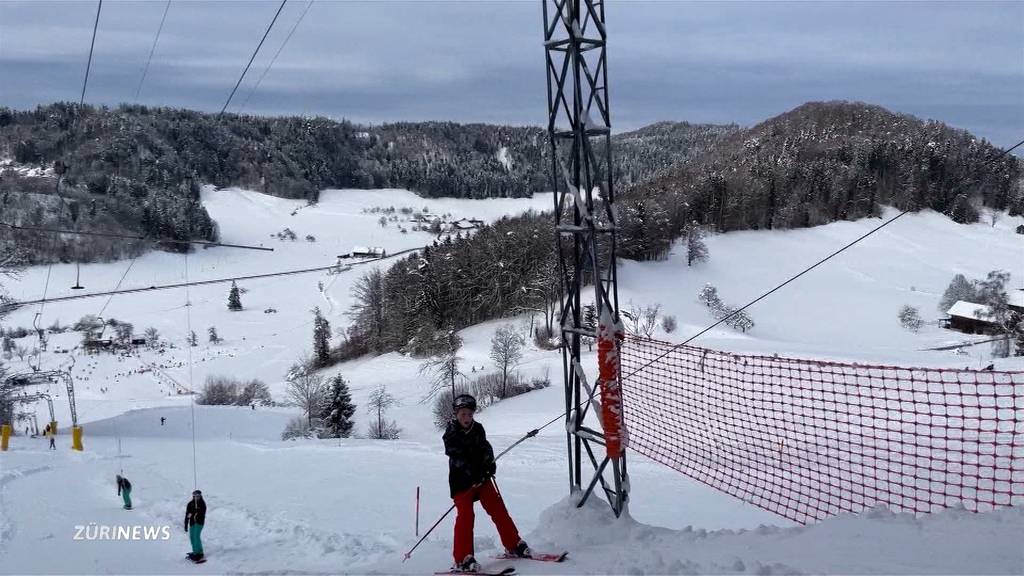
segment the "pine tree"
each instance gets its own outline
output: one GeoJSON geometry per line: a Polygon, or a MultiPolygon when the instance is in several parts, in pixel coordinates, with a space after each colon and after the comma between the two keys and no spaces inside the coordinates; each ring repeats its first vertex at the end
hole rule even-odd
{"type": "Polygon", "coordinates": [[[320,366],[324,366],[328,364],[330,357],[330,342],[331,334],[329,322],[322,316],[319,307],[315,307],[313,311],[314,315],[313,340],[313,346],[315,361],[320,366]]]}
{"type": "Polygon", "coordinates": [[[188,344],[193,347],[196,347],[198,343],[197,334],[193,331],[191,331],[189,336],[188,339],[188,344]]]}
{"type": "Polygon", "coordinates": [[[703,229],[695,222],[693,222],[686,227],[687,247],[687,262],[688,266],[692,266],[696,262],[705,262],[708,258],[708,250],[703,240],[704,236],[703,229]]]}
{"type": "Polygon", "coordinates": [[[209,342],[215,344],[221,342],[222,340],[217,333],[216,328],[212,326],[208,328],[209,342]]]}
{"type": "Polygon", "coordinates": [[[232,311],[239,311],[243,309],[242,302],[241,304],[239,288],[233,280],[229,292],[228,309],[232,311]]]}
{"type": "Polygon", "coordinates": [[[941,299],[938,308],[940,312],[945,313],[958,301],[976,302],[978,298],[976,290],[963,274],[956,274],[951,281],[941,299]]]}
{"type": "Polygon", "coordinates": [[[350,436],[354,425],[352,418],[357,407],[352,401],[348,383],[340,374],[333,377],[329,383],[330,388],[326,397],[321,415],[326,437],[337,438],[346,438],[350,436]]]}
{"type": "Polygon", "coordinates": [[[961,194],[956,197],[950,210],[949,216],[956,222],[962,224],[968,224],[977,222],[979,217],[977,210],[971,203],[970,199],[965,194],[961,194]]]}

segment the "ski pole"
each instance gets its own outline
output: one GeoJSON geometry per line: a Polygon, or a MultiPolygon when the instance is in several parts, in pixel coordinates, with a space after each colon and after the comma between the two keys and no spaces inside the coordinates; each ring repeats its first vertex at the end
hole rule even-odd
{"type": "Polygon", "coordinates": [[[409,559],[414,551],[429,535],[451,512],[455,508],[455,504],[452,505],[416,543],[408,552],[404,554],[403,563],[409,559]]]}
{"type": "MultiPolygon", "coordinates": [[[[543,429],[549,426],[569,413],[569,411],[565,411],[538,428],[530,431],[495,457],[495,462],[514,448],[526,440],[536,436],[543,429]]],[[[416,543],[404,556],[403,562],[407,561],[411,556],[414,551],[451,512],[455,507],[454,503],[416,543]]],[[[576,410],[587,402],[591,401],[598,388],[596,385],[593,390],[586,399],[576,406],[576,410]]],[[[469,489],[474,489],[482,486],[482,482],[473,486],[469,489]]]]}

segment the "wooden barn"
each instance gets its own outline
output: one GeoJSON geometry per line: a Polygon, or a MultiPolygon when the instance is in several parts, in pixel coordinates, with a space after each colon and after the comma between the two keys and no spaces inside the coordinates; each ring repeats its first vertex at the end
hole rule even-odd
{"type": "Polygon", "coordinates": [[[948,328],[970,334],[989,334],[997,332],[997,326],[986,316],[990,311],[988,306],[964,301],[957,301],[947,312],[949,316],[948,328]]]}
{"type": "Polygon", "coordinates": [[[109,350],[113,348],[113,341],[110,339],[90,339],[83,342],[83,348],[88,352],[94,352],[102,350],[109,350]]]}
{"type": "Polygon", "coordinates": [[[1024,314],[1024,289],[1018,289],[1016,290],[1012,290],[1008,292],[1008,307],[1012,310],[1024,314]]]}
{"type": "Polygon", "coordinates": [[[339,258],[382,258],[386,256],[386,250],[381,247],[377,247],[355,246],[349,254],[339,256],[339,258]]]}

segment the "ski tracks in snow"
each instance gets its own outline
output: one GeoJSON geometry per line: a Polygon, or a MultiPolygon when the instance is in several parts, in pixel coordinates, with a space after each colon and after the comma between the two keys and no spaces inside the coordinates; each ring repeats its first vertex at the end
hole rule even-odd
{"type": "Polygon", "coordinates": [[[321,569],[330,572],[375,564],[385,557],[399,554],[399,543],[385,534],[372,535],[335,532],[316,528],[305,522],[292,519],[285,513],[268,514],[256,512],[236,502],[221,500],[216,508],[210,509],[209,524],[217,527],[216,536],[210,535],[209,554],[221,558],[222,565],[232,565],[232,571],[258,571],[262,573],[273,572],[273,568],[267,566],[269,557],[280,563],[281,570],[291,572],[291,566],[304,565],[308,568],[311,561],[321,564],[321,569]]]}

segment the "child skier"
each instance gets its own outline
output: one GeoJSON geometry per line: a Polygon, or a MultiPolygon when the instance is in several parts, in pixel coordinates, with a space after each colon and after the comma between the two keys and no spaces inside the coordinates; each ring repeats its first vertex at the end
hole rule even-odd
{"type": "Polygon", "coordinates": [[[116,477],[118,495],[122,496],[124,504],[124,509],[128,510],[132,509],[131,497],[130,496],[132,488],[131,483],[124,477],[119,474],[116,477]]]}
{"type": "Polygon", "coordinates": [[[194,490],[192,494],[192,499],[187,505],[185,519],[185,532],[189,534],[192,552],[187,554],[187,558],[197,563],[205,561],[200,535],[205,522],[206,506],[200,490],[194,490]]]}
{"type": "Polygon", "coordinates": [[[483,427],[473,419],[477,401],[471,395],[463,394],[455,398],[453,404],[455,419],[449,422],[443,437],[446,454],[449,458],[449,481],[451,494],[457,510],[454,532],[453,554],[456,568],[465,572],[477,572],[481,569],[474,557],[473,543],[474,503],[477,499],[496,525],[502,543],[508,553],[520,557],[530,557],[530,548],[522,539],[499,494],[492,479],[496,471],[496,465],[492,448],[488,441],[483,427]]]}

